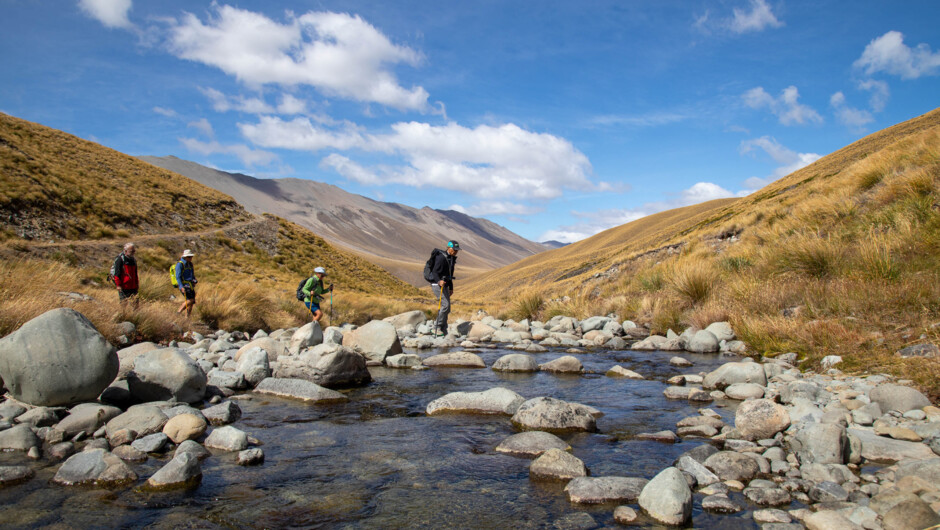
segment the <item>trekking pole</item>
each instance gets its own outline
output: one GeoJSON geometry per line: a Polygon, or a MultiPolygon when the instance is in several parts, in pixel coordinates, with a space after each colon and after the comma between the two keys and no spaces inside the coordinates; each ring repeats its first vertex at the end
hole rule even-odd
{"type": "Polygon", "coordinates": [[[443,287],[440,287],[439,303],[439,307],[438,318],[435,319],[435,336],[437,335],[437,331],[440,331],[438,321],[439,319],[442,306],[443,287]]]}
{"type": "Polygon", "coordinates": [[[333,291],[332,286],[331,284],[330,295],[330,307],[329,324],[331,328],[332,326],[333,306],[333,291]]]}

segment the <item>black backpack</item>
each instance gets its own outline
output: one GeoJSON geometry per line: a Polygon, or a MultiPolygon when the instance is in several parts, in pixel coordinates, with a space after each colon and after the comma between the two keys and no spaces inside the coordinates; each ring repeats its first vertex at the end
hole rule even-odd
{"type": "Polygon", "coordinates": [[[432,252],[430,257],[427,261],[424,268],[424,280],[430,283],[435,283],[431,275],[431,271],[435,258],[436,254],[441,251],[435,248],[432,252]]]}
{"type": "Polygon", "coordinates": [[[296,296],[299,301],[303,301],[305,297],[305,293],[303,292],[303,288],[307,282],[312,277],[309,277],[302,280],[298,286],[296,292],[296,296]]]}

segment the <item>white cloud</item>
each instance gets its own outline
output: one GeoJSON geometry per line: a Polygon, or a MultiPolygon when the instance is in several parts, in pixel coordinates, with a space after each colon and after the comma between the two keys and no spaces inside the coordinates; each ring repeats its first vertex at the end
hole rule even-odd
{"type": "Polygon", "coordinates": [[[249,146],[239,144],[227,145],[223,145],[216,141],[204,142],[196,139],[188,138],[180,138],[180,141],[189,151],[198,153],[206,156],[216,154],[223,154],[236,156],[247,166],[267,165],[279,159],[275,154],[267,151],[251,149],[249,146]]]}
{"type": "Polygon", "coordinates": [[[255,124],[239,124],[245,138],[262,147],[317,151],[325,149],[349,150],[358,149],[401,157],[406,161],[405,165],[366,168],[356,165],[347,157],[338,155],[327,157],[323,163],[349,179],[369,185],[395,183],[419,188],[433,187],[458,191],[484,198],[523,197],[533,199],[550,199],[560,196],[564,189],[592,190],[601,191],[611,189],[606,183],[593,184],[589,179],[592,169],[587,157],[566,140],[549,134],[526,131],[513,124],[497,126],[482,125],[472,129],[454,123],[438,126],[416,122],[401,122],[394,124],[388,134],[365,134],[350,125],[338,130],[314,124],[308,118],[297,118],[288,122],[268,115],[255,124]]]}
{"type": "Polygon", "coordinates": [[[854,62],[854,66],[864,70],[868,76],[878,72],[897,75],[904,79],[915,79],[923,75],[934,75],[940,72],[940,52],[932,52],[928,44],[923,43],[912,49],[903,43],[903,34],[897,31],[890,31],[873,40],[867,45],[860,58],[854,62]]]}
{"type": "Polygon", "coordinates": [[[869,80],[864,80],[859,83],[859,88],[871,92],[869,103],[874,112],[881,112],[885,107],[890,96],[890,90],[888,85],[885,81],[869,80]]]}
{"type": "Polygon", "coordinates": [[[820,123],[824,120],[814,109],[798,102],[799,96],[798,89],[794,86],[789,86],[782,91],[780,97],[774,98],[761,87],[754,88],[746,92],[741,98],[748,107],[755,109],[767,108],[778,117],[781,124],[785,125],[813,123],[820,123]]]}
{"type": "Polygon", "coordinates": [[[590,125],[606,126],[611,125],[622,125],[634,127],[653,127],[675,123],[686,120],[688,116],[683,114],[671,112],[656,112],[643,115],[602,115],[591,118],[589,122],[590,125]]]}
{"type": "Polygon", "coordinates": [[[309,85],[327,95],[381,105],[404,110],[434,111],[428,103],[429,93],[420,86],[409,89],[402,87],[388,67],[399,64],[417,66],[424,60],[420,53],[405,46],[395,45],[373,26],[357,16],[342,13],[309,12],[297,18],[289,12],[285,25],[274,21],[261,14],[228,6],[216,6],[205,24],[195,15],[188,13],[170,22],[168,47],[178,57],[216,67],[253,87],[274,84],[288,86],[309,85]]]}
{"type": "Polygon", "coordinates": [[[777,163],[781,165],[767,177],[751,177],[745,181],[746,190],[742,190],[738,195],[745,195],[795,171],[804,167],[822,157],[815,153],[799,153],[789,149],[770,136],[765,136],[741,142],[740,153],[745,154],[750,153],[757,149],[761,149],[777,163]]]}
{"type": "Polygon", "coordinates": [[[765,0],[750,0],[750,11],[737,8],[733,9],[733,18],[730,23],[730,27],[733,32],[738,33],[757,32],[769,27],[780,27],[784,24],[778,20],[765,0]]]}
{"type": "Polygon", "coordinates": [[[655,213],[718,199],[739,196],[746,194],[742,192],[736,193],[727,190],[716,184],[708,182],[699,182],[689,188],[674,194],[672,199],[664,201],[648,202],[635,209],[611,209],[588,212],[571,212],[580,222],[544,232],[536,240],[541,241],[554,240],[566,243],[571,243],[592,236],[605,230],[631,222],[655,213]]]}
{"type": "Polygon", "coordinates": [[[840,91],[833,94],[830,98],[830,104],[834,109],[836,116],[841,123],[854,131],[860,132],[865,130],[865,126],[875,120],[870,111],[865,110],[852,107],[847,104],[844,94],[840,91]]]}
{"type": "Polygon", "coordinates": [[[175,110],[157,106],[156,106],[151,109],[156,113],[168,117],[176,117],[177,113],[175,110]]]}
{"type": "Polygon", "coordinates": [[[132,6],[132,0],[79,0],[78,5],[86,14],[102,23],[104,26],[112,28],[132,28],[133,26],[129,20],[128,13],[132,6]]]}
{"type": "Polygon", "coordinates": [[[203,133],[206,137],[210,138],[214,138],[214,131],[212,126],[206,118],[202,118],[202,119],[188,123],[188,127],[194,128],[203,133]]]}
{"type": "Polygon", "coordinates": [[[235,111],[250,114],[277,114],[288,115],[303,114],[307,112],[307,102],[290,94],[282,94],[278,106],[272,106],[262,99],[257,97],[228,96],[213,88],[200,88],[201,92],[210,100],[214,110],[221,112],[235,111]]]}
{"type": "Polygon", "coordinates": [[[540,212],[543,209],[522,204],[500,201],[490,201],[488,202],[481,202],[465,207],[458,204],[451,205],[448,209],[453,210],[469,215],[478,217],[492,215],[528,215],[540,212]]]}

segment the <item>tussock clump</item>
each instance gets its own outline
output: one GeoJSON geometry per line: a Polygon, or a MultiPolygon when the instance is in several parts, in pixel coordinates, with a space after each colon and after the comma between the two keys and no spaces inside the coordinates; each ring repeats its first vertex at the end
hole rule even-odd
{"type": "Polygon", "coordinates": [[[516,296],[511,305],[508,316],[513,319],[519,321],[526,319],[535,320],[539,319],[541,311],[545,304],[544,299],[541,293],[537,291],[528,291],[516,296]]]}
{"type": "Polygon", "coordinates": [[[676,268],[673,272],[669,281],[670,287],[678,296],[691,305],[695,306],[704,303],[712,295],[718,284],[718,276],[711,268],[710,264],[689,264],[676,268]]]}

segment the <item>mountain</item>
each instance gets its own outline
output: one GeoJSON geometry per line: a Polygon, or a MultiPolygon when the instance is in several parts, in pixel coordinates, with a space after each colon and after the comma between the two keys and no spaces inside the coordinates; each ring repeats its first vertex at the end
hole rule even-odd
{"type": "Polygon", "coordinates": [[[256,214],[270,213],[299,224],[332,242],[355,252],[414,285],[424,285],[422,274],[424,265],[433,248],[442,248],[449,239],[457,240],[463,249],[459,259],[460,276],[466,277],[509,264],[542,251],[548,247],[525,239],[490,221],[450,210],[417,209],[397,203],[381,202],[347,192],[332,184],[300,179],[259,179],[247,175],[220,171],[171,156],[164,157],[142,156],[141,160],[187,177],[233,197],[249,211],[256,214]]]}
{"type": "Polygon", "coordinates": [[[540,244],[550,249],[554,249],[563,247],[569,244],[568,243],[564,243],[554,240],[540,242],[540,244]]]}

